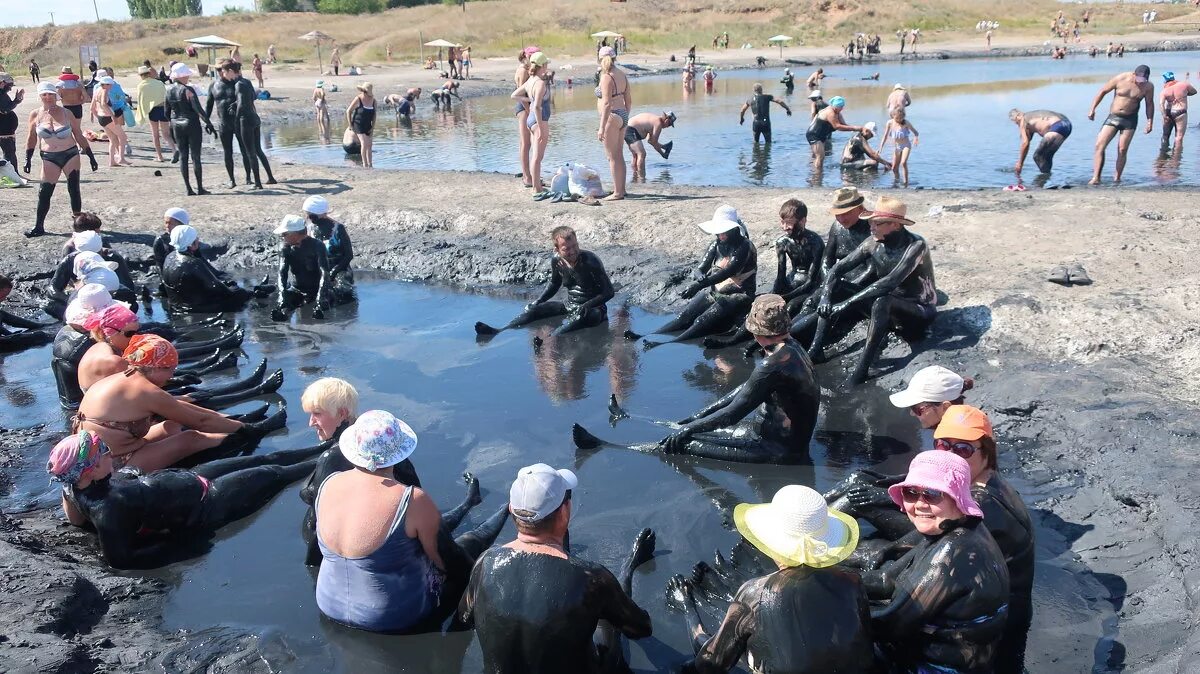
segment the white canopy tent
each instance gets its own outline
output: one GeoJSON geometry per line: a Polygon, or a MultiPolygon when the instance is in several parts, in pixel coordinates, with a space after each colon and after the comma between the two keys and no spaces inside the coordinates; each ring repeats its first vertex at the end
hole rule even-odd
{"type": "Polygon", "coordinates": [[[215,62],[215,51],[220,48],[229,48],[243,46],[240,44],[226,39],[216,35],[209,35],[187,39],[184,41],[191,46],[209,49],[209,57],[208,61],[211,63],[215,62]]]}

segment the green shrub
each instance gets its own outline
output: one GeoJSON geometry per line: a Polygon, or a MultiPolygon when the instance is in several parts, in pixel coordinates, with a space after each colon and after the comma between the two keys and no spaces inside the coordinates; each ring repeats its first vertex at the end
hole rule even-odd
{"type": "Polygon", "coordinates": [[[357,14],[376,13],[382,11],[385,7],[384,0],[317,0],[317,11],[321,13],[338,14],[357,14]]]}

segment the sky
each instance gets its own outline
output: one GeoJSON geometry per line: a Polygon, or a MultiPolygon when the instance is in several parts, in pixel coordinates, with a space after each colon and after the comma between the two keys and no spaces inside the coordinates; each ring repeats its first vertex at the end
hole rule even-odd
{"type": "MultiPolygon", "coordinates": [[[[93,0],[79,0],[0,0],[0,27],[29,26],[40,26],[50,23],[52,11],[54,23],[58,25],[91,21],[95,21],[98,9],[100,18],[111,20],[125,20],[130,18],[126,0],[93,0]]],[[[204,0],[203,4],[206,15],[220,14],[224,7],[231,6],[252,9],[254,5],[253,0],[204,0]]]]}

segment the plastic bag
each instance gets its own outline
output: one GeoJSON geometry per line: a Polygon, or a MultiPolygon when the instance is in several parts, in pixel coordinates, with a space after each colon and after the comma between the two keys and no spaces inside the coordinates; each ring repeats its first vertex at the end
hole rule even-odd
{"type": "Polygon", "coordinates": [[[565,164],[568,169],[570,192],[578,196],[602,197],[606,194],[602,185],[599,174],[593,169],[581,163],[565,164]]]}
{"type": "Polygon", "coordinates": [[[570,191],[569,180],[569,164],[563,164],[558,170],[552,178],[550,182],[550,191],[560,193],[567,193],[570,191]]]}

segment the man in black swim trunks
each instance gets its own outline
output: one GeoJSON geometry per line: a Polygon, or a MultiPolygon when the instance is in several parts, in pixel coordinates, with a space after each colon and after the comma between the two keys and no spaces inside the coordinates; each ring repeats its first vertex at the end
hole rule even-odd
{"type": "MultiPolygon", "coordinates": [[[[607,303],[615,294],[611,281],[600,259],[594,253],[580,249],[573,227],[560,226],[551,231],[555,252],[550,261],[550,279],[541,297],[526,305],[523,311],[504,328],[520,327],[539,320],[566,315],[566,321],[553,332],[557,335],[599,325],[608,320],[607,303]],[[551,300],[565,284],[567,291],[566,303],[551,300]]],[[[482,323],[476,323],[476,333],[482,335],[495,334],[496,330],[482,323]]]]}
{"type": "Polygon", "coordinates": [[[290,311],[310,302],[314,303],[313,318],[322,319],[333,298],[328,297],[330,266],[325,246],[308,234],[307,226],[303,218],[289,214],[273,232],[283,239],[277,277],[278,299],[277,306],[272,312],[272,320],[287,321],[290,311]],[[293,283],[288,283],[289,273],[295,278],[293,283]]]}
{"type": "Polygon", "coordinates": [[[1149,81],[1150,69],[1145,65],[1140,65],[1132,72],[1121,73],[1109,80],[1096,95],[1088,112],[1088,120],[1094,120],[1096,109],[1110,91],[1114,96],[1109,113],[1097,137],[1094,158],[1094,172],[1089,184],[1099,184],[1105,161],[1105,152],[1112,139],[1119,134],[1114,182],[1120,182],[1130,144],[1137,126],[1138,106],[1144,102],[1147,118],[1145,133],[1150,134],[1153,128],[1154,102],[1154,85],[1149,81]]]}
{"type": "Polygon", "coordinates": [[[753,116],[752,129],[754,142],[758,144],[760,135],[766,143],[771,143],[771,127],[769,105],[774,103],[784,108],[788,116],[792,116],[792,111],[786,103],[775,99],[772,95],[763,93],[763,87],[760,82],[753,85],[753,96],[744,103],[739,114],[739,125],[743,125],[746,111],[751,110],[753,116]]]}
{"type": "Polygon", "coordinates": [[[665,128],[674,126],[676,119],[676,114],[668,110],[660,114],[648,113],[641,113],[634,116],[630,119],[624,133],[624,140],[630,148],[632,156],[634,178],[640,176],[644,178],[646,173],[646,158],[647,154],[642,141],[647,141],[664,159],[668,159],[673,146],[673,141],[663,144],[658,143],[660,136],[665,128]]]}
{"type": "Polygon", "coordinates": [[[1041,173],[1051,172],[1054,155],[1073,131],[1070,120],[1063,114],[1047,110],[1036,110],[1024,112],[1014,107],[1009,114],[1009,118],[1018,126],[1021,142],[1018,160],[1014,168],[1019,180],[1032,137],[1039,134],[1043,139],[1034,153],[1034,161],[1041,173]]]}
{"type": "Polygon", "coordinates": [[[632,576],[637,566],[653,557],[655,536],[648,528],[639,533],[619,579],[601,565],[570,556],[566,542],[572,509],[571,494],[579,483],[572,471],[537,464],[521,469],[511,488],[509,508],[517,528],[517,540],[488,550],[477,560],[459,607],[459,619],[476,630],[483,656],[484,670],[492,674],[585,674],[626,670],[619,633],[637,640],[652,635],[650,616],[631,599],[632,576]],[[598,645],[593,639],[601,620],[605,621],[598,645]]]}

